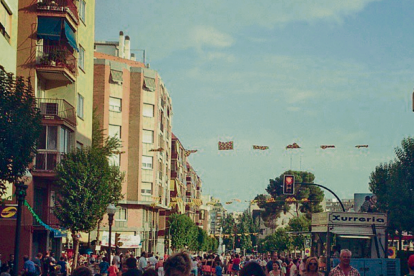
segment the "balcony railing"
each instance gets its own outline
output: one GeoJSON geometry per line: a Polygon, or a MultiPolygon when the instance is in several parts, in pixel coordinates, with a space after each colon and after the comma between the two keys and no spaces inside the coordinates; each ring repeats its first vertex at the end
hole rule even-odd
{"type": "Polygon", "coordinates": [[[45,151],[39,150],[37,154],[36,153],[35,164],[35,171],[40,171],[53,172],[56,167],[57,163],[58,165],[64,154],[59,152],[53,151],[45,151]]]}
{"type": "Polygon", "coordinates": [[[75,57],[69,47],[65,45],[37,45],[37,65],[42,66],[62,68],[69,70],[72,74],[76,74],[77,63],[75,57]]]}
{"type": "Polygon", "coordinates": [[[79,22],[78,10],[76,4],[75,6],[74,0],[38,0],[37,7],[38,10],[50,11],[63,12],[67,12],[75,21],[77,25],[79,22]]]}
{"type": "Polygon", "coordinates": [[[75,108],[64,99],[40,98],[36,98],[37,106],[40,110],[43,119],[60,119],[66,121],[73,126],[76,126],[76,115],[75,108]]]}

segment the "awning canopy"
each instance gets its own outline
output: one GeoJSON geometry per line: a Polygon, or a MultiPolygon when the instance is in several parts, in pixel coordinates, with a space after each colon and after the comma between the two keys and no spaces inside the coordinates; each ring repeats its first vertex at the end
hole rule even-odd
{"type": "Polygon", "coordinates": [[[62,18],[56,17],[39,17],[38,20],[37,37],[41,39],[51,40],[56,41],[60,40],[61,36],[62,26],[62,18]]]}
{"type": "Polygon", "coordinates": [[[155,91],[156,86],[155,79],[146,77],[144,77],[144,85],[147,89],[151,91],[155,91]]]}
{"type": "Polygon", "coordinates": [[[64,20],[64,27],[65,35],[67,39],[70,46],[77,51],[79,51],[77,47],[76,39],[75,36],[74,32],[67,22],[68,21],[64,20]]]}
{"type": "Polygon", "coordinates": [[[71,47],[77,51],[78,49],[75,34],[70,26],[65,19],[57,17],[39,17],[38,20],[37,37],[40,39],[50,40],[54,41],[58,41],[62,39],[63,34],[71,47]],[[64,31],[62,33],[62,26],[64,31]]]}
{"type": "Polygon", "coordinates": [[[122,83],[123,81],[123,73],[122,71],[114,70],[111,69],[110,73],[111,77],[111,80],[114,82],[122,83]]]}

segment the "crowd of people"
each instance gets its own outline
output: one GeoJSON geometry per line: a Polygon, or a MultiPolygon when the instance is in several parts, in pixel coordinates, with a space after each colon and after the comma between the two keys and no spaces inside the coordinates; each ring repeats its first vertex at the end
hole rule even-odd
{"type": "MultiPolygon", "coordinates": [[[[64,276],[68,275],[79,276],[221,276],[225,275],[234,276],[323,276],[325,269],[323,260],[311,257],[300,259],[289,256],[281,257],[277,253],[245,256],[225,254],[215,254],[199,256],[191,256],[184,251],[171,256],[157,256],[156,254],[143,252],[140,256],[135,256],[129,252],[122,254],[116,253],[109,260],[106,256],[83,255],[79,256],[79,267],[72,272],[64,256],[57,262],[52,254],[47,253],[43,256],[40,252],[32,261],[28,256],[24,256],[24,268],[18,275],[33,276],[64,276]]],[[[339,255],[340,263],[329,271],[329,276],[360,276],[359,271],[350,265],[352,253],[349,249],[342,249],[339,255]]],[[[9,262],[0,262],[1,276],[8,276],[13,275],[14,256],[11,255],[9,262]]],[[[408,259],[409,275],[414,275],[414,254],[408,259]]]]}

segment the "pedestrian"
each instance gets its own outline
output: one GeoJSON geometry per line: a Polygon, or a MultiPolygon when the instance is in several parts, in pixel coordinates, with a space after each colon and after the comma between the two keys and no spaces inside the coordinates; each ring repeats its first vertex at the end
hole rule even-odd
{"type": "Polygon", "coordinates": [[[112,261],[112,265],[108,268],[108,272],[109,276],[117,276],[119,271],[119,270],[116,259],[114,258],[112,261]]]}
{"type": "Polygon", "coordinates": [[[222,276],[223,272],[222,274],[222,269],[220,261],[216,261],[215,266],[215,272],[216,276],[222,276]]]}
{"type": "Polygon", "coordinates": [[[323,276],[323,273],[319,272],[319,268],[318,261],[316,257],[309,257],[306,262],[306,269],[304,275],[307,276],[323,276]]]}
{"type": "Polygon", "coordinates": [[[87,267],[85,266],[81,266],[83,267],[80,267],[74,270],[72,276],[95,276],[91,273],[93,272],[87,267]]]}
{"type": "Polygon", "coordinates": [[[168,276],[189,276],[191,271],[191,260],[187,253],[183,252],[170,256],[165,262],[164,265],[165,275],[168,276]]]}
{"type": "Polygon", "coordinates": [[[192,264],[191,275],[197,276],[198,274],[198,263],[196,259],[197,258],[193,258],[191,264],[192,264]]]}
{"type": "Polygon", "coordinates": [[[55,254],[52,252],[51,251],[49,258],[49,273],[51,273],[55,271],[55,268],[54,268],[57,262],[55,258],[54,259],[55,254]]]}
{"type": "Polygon", "coordinates": [[[266,276],[263,269],[262,268],[259,264],[254,262],[250,262],[243,267],[240,272],[240,276],[266,276]]]}
{"type": "Polygon", "coordinates": [[[233,261],[232,271],[234,272],[234,275],[239,275],[241,260],[239,254],[236,254],[235,259],[233,261]]]}
{"type": "Polygon", "coordinates": [[[24,261],[24,267],[25,275],[28,276],[35,276],[36,270],[34,262],[29,259],[28,255],[26,255],[23,257],[24,261]]]}
{"type": "Polygon", "coordinates": [[[409,274],[405,275],[407,276],[410,275],[414,275],[414,255],[411,255],[408,259],[407,265],[408,263],[409,274]]]}
{"type": "Polygon", "coordinates": [[[159,260],[156,265],[156,268],[155,266],[157,273],[158,271],[158,276],[164,276],[164,266],[163,268],[164,262],[164,257],[160,256],[159,260]]]}
{"type": "Polygon", "coordinates": [[[33,260],[34,264],[35,264],[35,268],[36,270],[35,275],[38,276],[42,274],[42,266],[41,262],[43,254],[39,252],[33,260]]]}
{"type": "Polygon", "coordinates": [[[117,261],[116,262],[117,267],[118,265],[118,269],[121,269],[121,259],[119,251],[118,250],[115,254],[114,258],[113,256],[113,260],[117,261]]]}
{"type": "Polygon", "coordinates": [[[6,264],[5,263],[1,266],[0,273],[1,273],[0,276],[11,276],[10,273],[10,267],[6,264]]]}
{"type": "Polygon", "coordinates": [[[158,261],[153,253],[150,253],[149,256],[148,261],[149,267],[147,267],[155,270],[155,265],[156,265],[158,261]]]}
{"type": "Polygon", "coordinates": [[[7,264],[9,266],[10,270],[10,274],[13,275],[14,275],[14,254],[10,254],[9,257],[10,258],[7,264]]]}
{"type": "Polygon", "coordinates": [[[149,265],[146,258],[147,258],[147,253],[142,251],[141,256],[138,261],[138,269],[141,270],[141,271],[143,274],[148,267],[149,269],[149,265]]]}
{"type": "Polygon", "coordinates": [[[343,275],[352,276],[360,276],[360,274],[357,269],[353,268],[350,264],[352,253],[351,251],[347,249],[342,249],[340,255],[340,263],[334,268],[330,271],[329,276],[339,276],[343,275]]]}
{"type": "Polygon", "coordinates": [[[274,261],[272,264],[272,269],[269,273],[269,276],[285,276],[285,275],[282,270],[279,262],[278,261],[274,261]]]}
{"type": "Polygon", "coordinates": [[[107,257],[105,257],[103,258],[101,263],[99,263],[100,274],[103,276],[107,276],[108,274],[108,269],[110,265],[109,264],[107,260],[107,257]]]}
{"type": "Polygon", "coordinates": [[[128,269],[126,272],[121,275],[125,276],[142,276],[142,271],[137,268],[137,262],[136,258],[131,257],[126,260],[126,264],[128,269]]]}
{"type": "Polygon", "coordinates": [[[227,274],[232,275],[233,275],[233,273],[232,266],[233,268],[233,263],[232,259],[229,259],[227,267],[227,274]]]}
{"type": "Polygon", "coordinates": [[[60,257],[60,259],[57,263],[60,267],[60,272],[62,276],[66,276],[67,274],[67,268],[68,270],[66,259],[65,261],[65,257],[61,256],[63,257],[60,257]]]}

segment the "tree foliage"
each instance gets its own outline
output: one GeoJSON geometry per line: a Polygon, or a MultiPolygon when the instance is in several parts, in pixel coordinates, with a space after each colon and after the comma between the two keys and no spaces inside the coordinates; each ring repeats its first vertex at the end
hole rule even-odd
{"type": "Polygon", "coordinates": [[[288,232],[292,232],[290,239],[290,243],[292,247],[301,250],[305,249],[304,248],[305,238],[303,234],[300,232],[306,232],[310,231],[311,220],[306,217],[306,215],[302,215],[298,217],[293,217],[290,219],[286,229],[288,232]]]}
{"type": "MultiPolygon", "coordinates": [[[[119,168],[111,165],[108,159],[112,154],[116,153],[121,145],[119,139],[115,137],[110,137],[103,139],[100,128],[95,119],[93,129],[92,146],[74,150],[65,155],[61,162],[56,168],[58,189],[55,200],[56,204],[54,209],[54,213],[59,220],[61,226],[71,231],[73,236],[79,232],[88,232],[94,229],[102,218],[106,211],[107,206],[111,203],[116,204],[122,197],[121,191],[124,174],[120,172],[119,168]]],[[[77,252],[77,241],[75,238],[75,261],[77,252]]]]}
{"type": "Polygon", "coordinates": [[[271,179],[266,191],[274,201],[268,201],[266,196],[262,195],[258,195],[257,198],[259,207],[264,209],[262,216],[263,220],[269,224],[269,221],[275,221],[283,213],[285,214],[290,211],[293,206],[296,217],[299,217],[300,213],[304,213],[309,219],[312,213],[322,212],[323,210],[320,204],[323,200],[324,196],[324,192],[317,186],[301,185],[301,183],[314,183],[315,176],[312,173],[303,171],[292,171],[290,170],[283,173],[278,177],[271,179]],[[285,201],[288,196],[283,194],[283,174],[295,175],[295,191],[294,198],[297,200],[291,204],[285,201]]]}
{"type": "Polygon", "coordinates": [[[4,194],[6,189],[4,181],[14,182],[24,173],[31,162],[36,151],[36,147],[41,131],[41,118],[40,111],[36,106],[36,102],[29,78],[27,82],[21,77],[14,78],[13,74],[5,72],[4,68],[0,65],[0,197],[4,194]]]}
{"type": "Polygon", "coordinates": [[[279,228],[271,235],[267,236],[263,239],[259,241],[259,251],[262,252],[268,252],[275,251],[279,252],[287,250],[290,246],[290,242],[289,237],[285,228],[279,228]]]}
{"type": "Polygon", "coordinates": [[[369,185],[371,192],[376,195],[377,199],[376,207],[378,211],[388,213],[389,228],[392,232],[397,231],[400,233],[404,231],[414,232],[414,223],[412,219],[414,216],[414,138],[409,137],[402,140],[401,146],[395,149],[396,158],[388,164],[379,164],[371,174],[369,185]]]}

